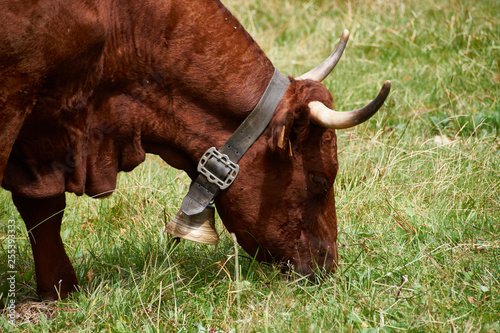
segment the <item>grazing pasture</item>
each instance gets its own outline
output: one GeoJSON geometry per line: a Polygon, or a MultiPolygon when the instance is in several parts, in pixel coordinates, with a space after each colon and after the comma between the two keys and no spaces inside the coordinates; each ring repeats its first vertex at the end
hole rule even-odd
{"type": "Polygon", "coordinates": [[[169,168],[159,157],[151,156],[133,172],[120,175],[117,191],[108,199],[98,200],[68,194],[62,237],[83,289],[66,300],[53,303],[37,303],[33,262],[25,228],[6,190],[0,192],[0,331],[84,331],[289,332],[322,332],[333,331],[500,332],[500,2],[491,0],[435,1],[371,1],[227,0],[223,2],[243,24],[280,71],[295,77],[314,67],[330,53],[344,28],[352,33],[343,57],[332,74],[323,82],[335,96],[337,109],[354,109],[372,100],[385,80],[392,80],[392,92],[381,111],[366,123],[349,130],[337,131],[340,169],[335,185],[339,228],[339,272],[321,277],[316,284],[293,274],[282,273],[278,267],[257,262],[237,246],[218,220],[216,226],[221,236],[217,247],[185,241],[175,242],[163,232],[165,222],[174,217],[190,182],[182,172],[169,168]],[[15,325],[9,324],[7,296],[10,290],[8,271],[16,271],[15,325]],[[15,268],[8,268],[8,228],[15,224],[16,235],[15,268]]]}

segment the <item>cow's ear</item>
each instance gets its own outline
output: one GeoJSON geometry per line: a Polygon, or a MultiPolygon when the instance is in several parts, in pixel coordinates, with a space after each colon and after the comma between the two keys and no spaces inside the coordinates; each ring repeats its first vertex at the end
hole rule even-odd
{"type": "Polygon", "coordinates": [[[277,152],[284,157],[291,154],[290,133],[294,122],[294,118],[292,112],[285,112],[277,115],[272,121],[271,126],[272,133],[268,143],[270,147],[273,152],[277,152]]]}
{"type": "Polygon", "coordinates": [[[309,121],[309,110],[307,106],[303,107],[299,107],[292,111],[290,110],[279,115],[274,119],[271,125],[272,129],[272,135],[269,141],[270,146],[272,151],[277,152],[284,157],[286,156],[292,157],[294,148],[307,137],[310,122],[309,121]]]}

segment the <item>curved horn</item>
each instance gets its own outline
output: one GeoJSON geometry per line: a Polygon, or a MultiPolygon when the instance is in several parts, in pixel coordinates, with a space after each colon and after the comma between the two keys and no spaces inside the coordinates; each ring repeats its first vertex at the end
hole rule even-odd
{"type": "Polygon", "coordinates": [[[381,107],[385,101],[390,91],[391,85],[391,81],[386,81],[380,91],[377,97],[367,105],[357,110],[344,112],[338,112],[326,107],[322,102],[314,101],[309,103],[311,121],[320,126],[332,129],[344,129],[352,127],[362,123],[374,115],[381,107]]]}
{"type": "Polygon", "coordinates": [[[340,59],[346,46],[347,42],[349,38],[349,30],[343,30],[340,41],[335,49],[329,57],[319,65],[315,68],[308,72],[295,79],[300,80],[304,80],[308,79],[320,82],[324,80],[330,73],[334,68],[340,59]]]}

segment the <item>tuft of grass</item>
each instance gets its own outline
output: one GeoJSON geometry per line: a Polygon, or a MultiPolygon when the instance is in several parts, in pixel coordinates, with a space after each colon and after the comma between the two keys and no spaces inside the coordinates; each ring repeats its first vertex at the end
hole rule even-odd
{"type": "Polygon", "coordinates": [[[383,109],[366,124],[338,133],[340,170],[335,185],[339,222],[340,270],[317,284],[292,276],[284,276],[276,266],[260,263],[237,248],[218,219],[217,228],[222,234],[217,248],[183,241],[178,244],[163,232],[164,221],[173,217],[189,184],[187,177],[153,156],[131,173],[121,175],[116,191],[110,199],[98,200],[68,194],[62,236],[83,290],[65,301],[34,306],[31,300],[36,299],[34,270],[25,228],[6,191],[0,191],[0,302],[4,302],[8,288],[5,279],[7,251],[5,221],[15,219],[17,226],[17,325],[10,326],[4,313],[0,318],[0,330],[16,332],[60,331],[64,332],[127,331],[272,332],[387,331],[441,332],[445,331],[500,332],[500,105],[500,72],[499,68],[500,4],[496,1],[453,0],[388,1],[229,1],[225,2],[282,72],[297,76],[318,64],[332,51],[344,27],[352,32],[344,57],[324,84],[333,92],[338,110],[354,109],[372,99],[385,79],[393,82],[392,92],[383,109]]]}

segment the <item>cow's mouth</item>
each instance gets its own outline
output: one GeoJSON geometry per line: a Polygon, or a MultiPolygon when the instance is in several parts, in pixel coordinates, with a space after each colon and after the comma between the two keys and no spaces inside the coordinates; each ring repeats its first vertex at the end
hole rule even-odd
{"type": "Polygon", "coordinates": [[[311,260],[309,264],[304,264],[304,261],[294,263],[289,261],[281,266],[281,272],[287,276],[289,276],[296,280],[301,280],[305,278],[311,282],[316,283],[320,283],[324,277],[330,274],[335,272],[337,268],[337,261],[333,258],[331,256],[327,256],[328,260],[327,260],[321,265],[315,262],[315,260],[311,260]]]}
{"type": "Polygon", "coordinates": [[[309,242],[303,242],[303,251],[300,252],[300,245],[298,249],[298,255],[296,259],[292,261],[293,263],[293,270],[301,276],[306,277],[313,282],[317,282],[319,277],[327,275],[336,271],[338,264],[338,259],[337,242],[327,245],[325,245],[318,242],[314,245],[309,242]]]}

